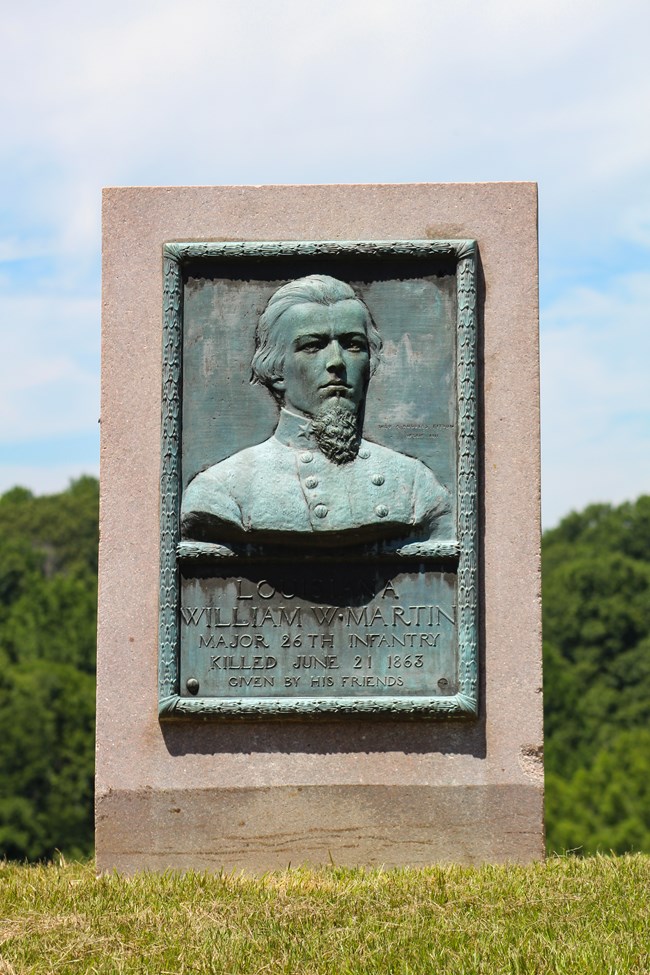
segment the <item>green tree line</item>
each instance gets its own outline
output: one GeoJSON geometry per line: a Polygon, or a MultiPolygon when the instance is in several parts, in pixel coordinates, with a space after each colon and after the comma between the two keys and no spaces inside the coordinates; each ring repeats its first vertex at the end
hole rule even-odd
{"type": "Polygon", "coordinates": [[[98,485],[96,479],[84,476],[59,495],[37,497],[18,487],[0,497],[0,851],[5,857],[32,860],[52,857],[57,849],[72,856],[85,856],[92,851],[98,518],[98,485]]]}
{"type": "MultiPolygon", "coordinates": [[[[546,820],[549,851],[650,851],[650,496],[620,506],[596,505],[569,516],[543,536],[544,664],[546,759],[546,820]]],[[[92,853],[98,502],[97,480],[84,476],[59,495],[37,497],[17,487],[0,498],[0,853],[8,858],[34,860],[52,857],[58,849],[72,858],[92,853]]]]}
{"type": "Polygon", "coordinates": [[[548,846],[553,850],[577,849],[588,854],[597,850],[650,852],[650,496],[642,496],[635,502],[618,506],[592,505],[563,519],[556,528],[543,534],[544,688],[545,692],[546,808],[548,846]]]}

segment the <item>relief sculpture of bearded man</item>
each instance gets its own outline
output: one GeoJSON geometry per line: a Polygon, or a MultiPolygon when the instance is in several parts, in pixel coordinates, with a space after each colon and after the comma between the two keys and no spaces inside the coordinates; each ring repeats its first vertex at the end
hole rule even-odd
{"type": "Polygon", "coordinates": [[[363,416],[368,384],[378,365],[382,341],[367,307],[348,284],[329,276],[315,274],[288,283],[273,293],[259,321],[252,365],[253,381],[266,386],[281,408],[276,432],[267,441],[240,451],[196,475],[183,494],[181,516],[182,538],[213,542],[271,542],[296,545],[340,546],[398,538],[421,540],[450,536],[448,493],[424,462],[362,438],[363,416]]]}

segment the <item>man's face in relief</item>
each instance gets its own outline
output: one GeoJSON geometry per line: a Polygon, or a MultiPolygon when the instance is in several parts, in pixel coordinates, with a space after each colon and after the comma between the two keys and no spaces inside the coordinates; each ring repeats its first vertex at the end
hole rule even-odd
{"type": "Polygon", "coordinates": [[[273,383],[274,388],[284,393],[284,405],[287,409],[312,417],[318,416],[331,405],[340,405],[356,415],[365,397],[370,373],[370,358],[366,327],[366,311],[358,301],[348,299],[328,306],[312,303],[305,303],[293,306],[284,313],[279,324],[287,350],[284,361],[283,375],[273,383]]]}

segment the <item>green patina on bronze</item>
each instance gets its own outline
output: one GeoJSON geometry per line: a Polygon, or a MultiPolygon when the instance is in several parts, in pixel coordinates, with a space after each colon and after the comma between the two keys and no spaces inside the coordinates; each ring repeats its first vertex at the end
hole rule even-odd
{"type": "Polygon", "coordinates": [[[292,242],[168,244],[164,252],[163,393],[160,654],[160,710],[163,717],[321,713],[444,715],[477,714],[476,252],[473,241],[404,241],[400,242],[292,242]]]}

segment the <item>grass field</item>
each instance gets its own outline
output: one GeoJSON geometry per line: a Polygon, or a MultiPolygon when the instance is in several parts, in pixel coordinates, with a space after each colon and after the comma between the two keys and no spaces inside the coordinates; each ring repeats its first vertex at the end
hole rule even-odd
{"type": "Polygon", "coordinates": [[[617,975],[650,972],[650,856],[559,858],[527,867],[435,868],[424,870],[367,871],[332,868],[316,870],[297,869],[254,879],[231,875],[181,874],[94,877],[93,865],[0,866],[0,974],[27,973],[264,973],[400,973],[454,973],[458,975],[504,973],[566,973],[570,975],[617,975]]]}

